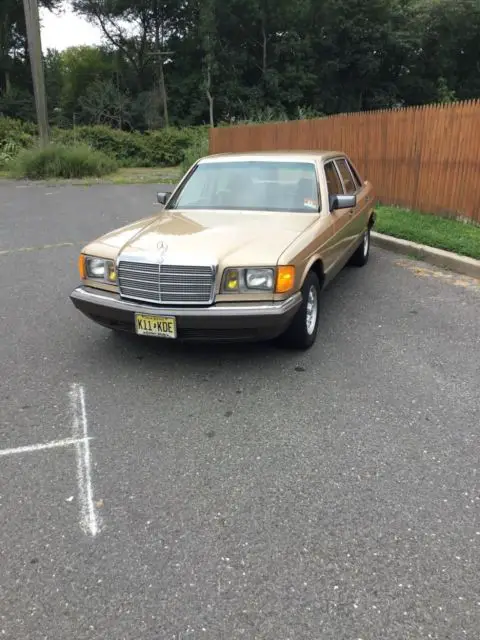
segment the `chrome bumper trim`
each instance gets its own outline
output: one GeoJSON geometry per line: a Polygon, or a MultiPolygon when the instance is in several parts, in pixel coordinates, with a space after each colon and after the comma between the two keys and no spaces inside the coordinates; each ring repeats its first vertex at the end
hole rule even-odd
{"type": "Polygon", "coordinates": [[[241,316],[278,317],[295,310],[301,304],[302,296],[300,292],[294,294],[284,301],[268,303],[223,303],[205,307],[183,307],[141,304],[120,298],[118,294],[94,289],[90,287],[79,286],[70,295],[71,299],[120,311],[125,311],[135,313],[171,315],[179,317],[219,318],[241,316]]]}

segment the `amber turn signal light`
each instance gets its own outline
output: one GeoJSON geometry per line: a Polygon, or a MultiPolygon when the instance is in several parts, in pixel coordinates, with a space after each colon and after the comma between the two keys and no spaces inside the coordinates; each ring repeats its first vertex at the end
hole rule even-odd
{"type": "Polygon", "coordinates": [[[295,266],[281,266],[277,268],[276,286],[275,291],[277,293],[285,293],[289,291],[293,288],[295,280],[295,266]]]}
{"type": "Polygon", "coordinates": [[[78,269],[79,271],[80,279],[84,280],[87,278],[85,256],[81,253],[78,260],[78,269]]]}

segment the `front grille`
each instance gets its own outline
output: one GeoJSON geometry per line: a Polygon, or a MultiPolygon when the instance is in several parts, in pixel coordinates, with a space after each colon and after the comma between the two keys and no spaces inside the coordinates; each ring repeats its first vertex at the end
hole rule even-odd
{"type": "Polygon", "coordinates": [[[205,266],[193,266],[161,265],[153,263],[144,263],[128,261],[120,261],[118,268],[118,277],[120,292],[123,297],[143,301],[162,304],[180,305],[184,304],[199,305],[211,304],[213,302],[215,281],[215,271],[213,267],[205,266]]]}

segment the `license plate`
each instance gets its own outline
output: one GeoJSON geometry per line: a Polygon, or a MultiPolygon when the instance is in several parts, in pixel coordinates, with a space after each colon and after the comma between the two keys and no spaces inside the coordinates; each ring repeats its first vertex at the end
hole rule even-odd
{"type": "Polygon", "coordinates": [[[175,339],[177,336],[176,317],[168,317],[139,314],[135,314],[135,330],[138,335],[150,336],[164,338],[175,339]]]}

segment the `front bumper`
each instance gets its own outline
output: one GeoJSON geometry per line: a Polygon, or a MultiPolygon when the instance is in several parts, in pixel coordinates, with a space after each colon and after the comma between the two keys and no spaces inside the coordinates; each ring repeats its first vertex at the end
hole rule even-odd
{"type": "Polygon", "coordinates": [[[272,339],[282,334],[289,326],[302,301],[300,291],[283,302],[239,303],[218,304],[208,307],[168,307],[151,304],[143,304],[122,299],[120,295],[84,286],[80,286],[73,291],[70,297],[75,307],[92,320],[111,329],[135,332],[135,313],[174,316],[177,324],[178,340],[185,341],[229,342],[234,341],[256,341],[272,339]]]}

